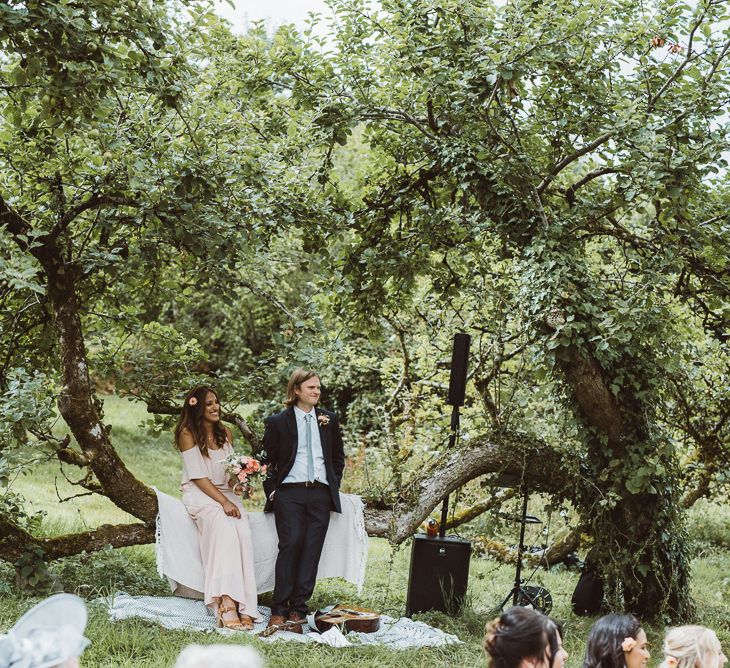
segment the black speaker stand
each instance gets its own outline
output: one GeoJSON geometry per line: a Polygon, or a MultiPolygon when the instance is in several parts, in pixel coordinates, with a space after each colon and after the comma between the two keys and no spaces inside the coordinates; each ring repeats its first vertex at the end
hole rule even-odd
{"type": "MultiPolygon", "coordinates": [[[[452,408],[449,442],[449,452],[453,452],[459,430],[460,417],[459,406],[455,404],[452,408]]],[[[442,504],[441,517],[439,528],[439,537],[444,538],[445,536],[448,517],[449,495],[446,495],[443,500],[442,504]]]]}

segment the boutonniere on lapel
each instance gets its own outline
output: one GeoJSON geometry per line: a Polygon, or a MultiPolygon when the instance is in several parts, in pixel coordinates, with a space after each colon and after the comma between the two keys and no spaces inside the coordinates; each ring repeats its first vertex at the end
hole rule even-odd
{"type": "Polygon", "coordinates": [[[321,428],[325,427],[329,424],[330,420],[329,416],[325,414],[318,414],[317,417],[318,423],[321,428]]]}

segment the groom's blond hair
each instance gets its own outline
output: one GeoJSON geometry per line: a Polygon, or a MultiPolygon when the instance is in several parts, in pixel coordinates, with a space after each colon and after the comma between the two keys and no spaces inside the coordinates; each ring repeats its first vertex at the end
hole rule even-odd
{"type": "Polygon", "coordinates": [[[287,407],[291,407],[296,404],[297,398],[295,391],[300,388],[301,384],[315,377],[320,379],[320,376],[318,372],[312,369],[306,369],[301,367],[294,370],[291,375],[288,384],[286,398],[284,403],[287,407]]]}

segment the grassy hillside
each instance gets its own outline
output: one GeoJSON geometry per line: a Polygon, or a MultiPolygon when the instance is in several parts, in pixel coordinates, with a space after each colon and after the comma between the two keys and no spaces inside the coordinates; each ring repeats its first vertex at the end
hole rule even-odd
{"type": "MultiPolygon", "coordinates": [[[[109,623],[101,606],[92,604],[88,636],[93,643],[83,656],[83,666],[172,666],[180,649],[188,643],[237,642],[253,643],[266,657],[269,666],[485,666],[480,644],[483,625],[512,586],[513,570],[484,557],[472,559],[467,606],[462,616],[453,619],[436,612],[416,617],[458,635],[465,644],[448,648],[401,652],[376,648],[342,650],[285,643],[267,645],[241,634],[225,637],[214,634],[171,632],[151,623],[133,621],[109,623]]],[[[156,577],[153,546],[141,546],[71,558],[53,566],[59,585],[68,591],[77,591],[89,601],[117,590],[134,594],[167,594],[166,583],[156,577]]],[[[693,515],[699,537],[708,537],[693,564],[693,592],[697,603],[698,621],[716,629],[726,651],[730,648],[730,557],[723,547],[730,538],[727,526],[728,508],[699,508],[693,515]]],[[[139,478],[169,494],[178,494],[180,463],[169,434],[153,439],[138,426],[147,417],[142,407],[114,397],[105,398],[106,421],[113,425],[112,438],[124,461],[139,478]]],[[[59,503],[59,499],[78,493],[58,472],[57,463],[41,463],[32,475],[15,481],[12,488],[29,499],[32,510],[47,512],[41,529],[48,534],[94,527],[102,523],[130,521],[129,517],[102,497],[86,496],[59,503]]],[[[319,583],[312,604],[318,606],[337,601],[355,602],[395,616],[403,614],[410,553],[409,543],[392,552],[386,540],[371,539],[366,584],[359,597],[354,587],[338,580],[319,583]]],[[[578,577],[576,572],[559,569],[537,573],[534,581],[548,587],[555,603],[554,615],[564,621],[569,668],[577,668],[581,663],[584,641],[593,620],[574,617],[569,608],[570,596],[578,577]]],[[[4,565],[0,567],[0,629],[6,629],[24,611],[42,597],[15,591],[11,567],[4,565]]],[[[651,665],[658,665],[663,628],[655,626],[648,628],[653,654],[651,665]]],[[[260,498],[251,501],[251,510],[261,509],[260,498]]],[[[66,474],[71,478],[79,472],[67,466],[66,474]]]]}

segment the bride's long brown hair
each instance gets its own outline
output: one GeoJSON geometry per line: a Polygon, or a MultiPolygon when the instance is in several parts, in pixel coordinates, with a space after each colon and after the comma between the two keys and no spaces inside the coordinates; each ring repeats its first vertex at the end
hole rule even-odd
{"type": "MultiPolygon", "coordinates": [[[[217,392],[210,387],[201,385],[195,387],[188,392],[185,398],[180,418],[174,432],[175,445],[180,449],[180,438],[182,430],[186,428],[192,434],[194,441],[204,456],[208,457],[208,447],[207,436],[203,422],[203,417],[206,406],[205,402],[208,392],[212,393],[220,403],[217,392]]],[[[220,420],[213,425],[213,435],[219,448],[223,446],[227,439],[226,431],[220,420]]]]}

